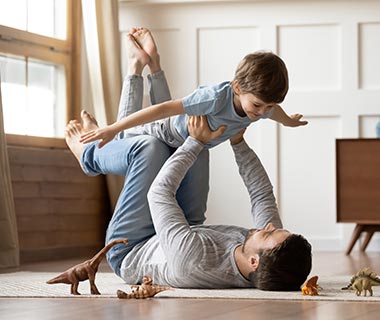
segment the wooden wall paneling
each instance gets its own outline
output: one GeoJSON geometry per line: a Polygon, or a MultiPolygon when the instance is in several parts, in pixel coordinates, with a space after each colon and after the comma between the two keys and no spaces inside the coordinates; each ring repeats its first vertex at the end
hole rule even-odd
{"type": "Polygon", "coordinates": [[[110,217],[109,201],[104,176],[88,177],[83,173],[77,161],[69,150],[60,148],[24,147],[17,145],[8,145],[8,149],[20,244],[21,261],[24,262],[66,258],[84,255],[90,256],[104,245],[104,237],[107,224],[110,217]]]}

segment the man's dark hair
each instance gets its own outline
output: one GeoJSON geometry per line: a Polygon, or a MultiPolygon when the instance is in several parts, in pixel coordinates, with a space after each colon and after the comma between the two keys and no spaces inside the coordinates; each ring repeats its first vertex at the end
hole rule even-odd
{"type": "Polygon", "coordinates": [[[309,274],[311,269],[312,263],[311,244],[301,235],[292,234],[279,245],[272,249],[263,251],[259,253],[260,259],[258,269],[248,275],[255,288],[268,291],[295,291],[299,290],[309,274]]]}

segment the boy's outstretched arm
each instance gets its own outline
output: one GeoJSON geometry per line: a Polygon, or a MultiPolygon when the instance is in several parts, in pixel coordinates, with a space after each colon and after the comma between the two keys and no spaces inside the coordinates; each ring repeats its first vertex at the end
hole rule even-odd
{"type": "Polygon", "coordinates": [[[286,114],[284,110],[278,105],[277,104],[273,106],[273,111],[271,115],[269,118],[284,125],[285,126],[294,127],[303,126],[308,124],[308,122],[300,119],[304,116],[300,114],[295,114],[290,116],[286,114]]]}
{"type": "Polygon", "coordinates": [[[81,136],[80,142],[84,143],[93,142],[91,141],[101,140],[98,146],[100,148],[113,139],[118,132],[140,125],[162,119],[176,115],[184,114],[185,112],[181,99],[178,99],[165,102],[145,108],[134,113],[125,118],[105,127],[90,131],[81,136]]]}

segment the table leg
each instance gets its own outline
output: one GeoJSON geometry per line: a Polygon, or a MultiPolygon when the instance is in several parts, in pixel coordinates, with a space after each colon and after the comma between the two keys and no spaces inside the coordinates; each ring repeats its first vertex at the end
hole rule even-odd
{"type": "Polygon", "coordinates": [[[351,240],[348,247],[346,251],[346,255],[349,255],[351,252],[356,242],[359,238],[365,226],[366,225],[358,224],[357,224],[354,230],[352,235],[351,240]]]}
{"type": "Polygon", "coordinates": [[[361,246],[360,251],[364,252],[370,241],[374,233],[374,231],[367,231],[365,238],[361,246]]]}

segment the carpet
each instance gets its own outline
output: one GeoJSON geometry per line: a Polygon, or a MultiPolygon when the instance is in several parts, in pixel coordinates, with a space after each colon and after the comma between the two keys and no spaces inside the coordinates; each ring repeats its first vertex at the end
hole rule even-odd
{"type": "MultiPolygon", "coordinates": [[[[90,291],[88,281],[81,282],[78,291],[82,294],[79,296],[70,295],[70,286],[65,284],[46,284],[46,281],[56,276],[59,273],[43,272],[16,272],[10,273],[0,274],[0,298],[22,297],[35,298],[116,298],[116,291],[120,289],[126,292],[130,292],[129,285],[125,284],[120,278],[111,273],[98,273],[96,279],[96,284],[101,294],[100,296],[88,294],[90,291]]],[[[248,299],[271,300],[321,300],[344,301],[369,301],[380,302],[380,288],[374,287],[374,297],[357,296],[352,290],[340,290],[347,285],[351,276],[348,276],[326,277],[320,277],[319,284],[322,288],[319,296],[302,296],[301,292],[271,292],[254,289],[176,289],[159,293],[155,298],[182,298],[227,299],[248,299]]]]}

